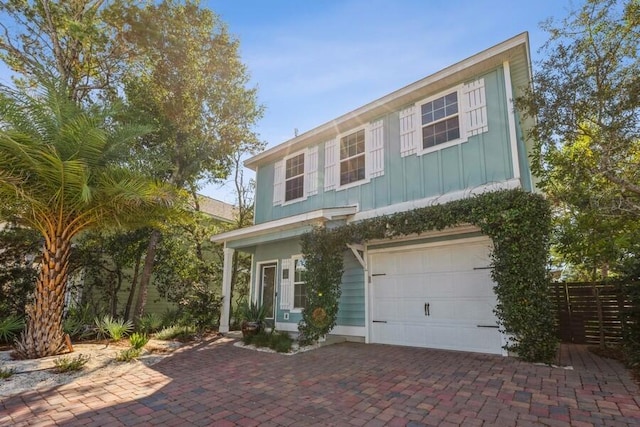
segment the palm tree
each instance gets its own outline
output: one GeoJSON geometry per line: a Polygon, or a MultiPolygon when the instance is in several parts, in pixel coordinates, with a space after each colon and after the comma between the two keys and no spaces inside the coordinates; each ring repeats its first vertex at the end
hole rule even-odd
{"type": "Polygon", "coordinates": [[[32,304],[27,307],[27,327],[16,344],[17,354],[25,358],[36,358],[58,354],[65,344],[62,328],[62,318],[72,239],[85,229],[142,219],[173,200],[171,190],[127,169],[124,157],[128,151],[125,146],[149,130],[138,127],[118,125],[106,111],[97,107],[84,107],[74,103],[60,85],[47,85],[45,89],[35,95],[6,91],[0,95],[0,197],[3,203],[11,207],[12,220],[23,226],[37,230],[43,238],[42,255],[32,304]]]}

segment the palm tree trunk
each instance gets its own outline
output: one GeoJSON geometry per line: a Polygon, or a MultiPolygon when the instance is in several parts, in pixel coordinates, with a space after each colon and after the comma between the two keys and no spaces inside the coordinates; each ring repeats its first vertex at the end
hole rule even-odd
{"type": "Polygon", "coordinates": [[[16,351],[19,356],[28,359],[34,359],[58,354],[66,346],[62,326],[62,320],[69,263],[70,247],[70,239],[57,236],[46,240],[43,249],[43,255],[40,265],[40,272],[36,282],[36,287],[33,304],[27,305],[27,325],[20,338],[16,343],[16,351]]]}
{"type": "Polygon", "coordinates": [[[146,303],[148,287],[153,270],[153,266],[158,243],[159,243],[161,236],[161,231],[154,229],[151,234],[148,246],[142,273],[140,279],[138,295],[134,312],[134,324],[138,327],[140,319],[144,314],[144,311],[146,303]]]}

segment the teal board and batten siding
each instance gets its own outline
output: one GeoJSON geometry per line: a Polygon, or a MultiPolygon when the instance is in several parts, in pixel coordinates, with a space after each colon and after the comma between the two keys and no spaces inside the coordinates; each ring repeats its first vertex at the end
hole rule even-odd
{"type": "Polygon", "coordinates": [[[341,290],[341,295],[337,320],[337,325],[348,326],[365,326],[365,299],[364,272],[361,265],[350,251],[344,253],[344,272],[342,277],[341,290]]]}
{"type": "MultiPolygon", "coordinates": [[[[342,190],[324,191],[324,141],[318,141],[318,193],[303,201],[291,203],[283,206],[273,206],[274,164],[260,165],[257,172],[255,219],[256,224],[324,208],[353,205],[358,205],[361,212],[403,202],[432,197],[489,184],[503,182],[514,177],[509,136],[508,116],[509,112],[503,68],[499,68],[476,78],[484,78],[487,102],[488,132],[469,137],[467,142],[422,155],[400,156],[399,111],[392,111],[381,118],[384,124],[384,175],[372,178],[370,182],[342,190]]],[[[528,161],[521,158],[521,171],[529,174],[528,161]]],[[[518,135],[522,135],[517,122],[518,135]]]]}
{"type": "MultiPolygon", "coordinates": [[[[344,326],[365,326],[364,277],[364,273],[362,267],[350,251],[345,252],[344,270],[341,287],[342,293],[339,304],[339,310],[337,324],[344,326]]],[[[284,241],[256,245],[254,253],[252,295],[258,295],[259,291],[259,271],[257,271],[259,263],[274,261],[278,261],[278,279],[277,288],[279,293],[282,274],[282,259],[286,259],[300,254],[300,247],[298,238],[284,241]]],[[[301,314],[279,309],[280,300],[279,295],[276,300],[276,322],[296,324],[301,320],[301,314]],[[284,312],[289,312],[289,320],[284,319],[284,312]]]]}

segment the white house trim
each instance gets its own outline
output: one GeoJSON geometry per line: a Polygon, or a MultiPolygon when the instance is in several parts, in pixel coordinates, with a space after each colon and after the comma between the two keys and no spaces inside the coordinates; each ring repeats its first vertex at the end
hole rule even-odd
{"type": "Polygon", "coordinates": [[[224,257],[223,266],[222,293],[222,306],[219,331],[221,333],[228,333],[229,331],[230,310],[231,302],[231,284],[233,260],[234,249],[225,247],[223,250],[224,257]]]}
{"type": "Polygon", "coordinates": [[[510,65],[508,61],[504,61],[503,65],[506,93],[506,97],[508,112],[507,116],[508,120],[509,135],[511,148],[511,152],[513,167],[514,178],[519,180],[521,175],[520,170],[518,154],[517,139],[514,105],[513,102],[513,94],[510,69],[510,65]]]}
{"type": "Polygon", "coordinates": [[[211,237],[211,241],[219,243],[264,235],[274,231],[281,231],[299,227],[305,225],[310,225],[320,223],[331,220],[340,219],[354,214],[358,211],[358,206],[341,207],[322,209],[267,222],[240,229],[218,234],[211,237]]]}
{"type": "Polygon", "coordinates": [[[362,220],[411,210],[445,203],[466,198],[487,192],[500,190],[520,188],[521,186],[520,180],[515,178],[507,181],[483,185],[470,189],[466,189],[432,197],[404,202],[375,209],[359,212],[348,219],[348,222],[354,222],[362,220]]]}
{"type": "MultiPolygon", "coordinates": [[[[334,335],[338,335],[360,337],[365,337],[365,327],[361,326],[354,326],[336,325],[328,334],[334,335]]],[[[298,324],[296,323],[276,322],[276,330],[290,332],[298,332],[298,324]]]]}

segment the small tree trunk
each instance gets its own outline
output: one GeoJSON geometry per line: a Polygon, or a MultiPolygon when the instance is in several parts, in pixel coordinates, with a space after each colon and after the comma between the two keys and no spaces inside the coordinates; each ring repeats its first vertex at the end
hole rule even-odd
{"type": "Polygon", "coordinates": [[[65,347],[64,333],[62,327],[62,318],[69,264],[70,246],[70,239],[57,236],[46,240],[42,251],[43,255],[40,265],[40,272],[36,282],[36,286],[33,303],[27,306],[27,323],[26,328],[16,342],[16,352],[21,358],[32,359],[56,355],[65,347]]]}
{"type": "Polygon", "coordinates": [[[122,277],[122,269],[118,266],[116,270],[116,278],[117,276],[116,285],[111,289],[111,294],[110,309],[112,317],[117,317],[118,294],[121,287],[123,278],[122,277]]]}
{"type": "Polygon", "coordinates": [[[147,250],[142,273],[140,279],[139,290],[134,313],[134,324],[138,327],[140,319],[144,314],[148,289],[148,287],[153,270],[153,268],[157,246],[161,237],[161,231],[154,229],[151,234],[147,250]]]}
{"type": "Polygon", "coordinates": [[[141,262],[141,256],[138,256],[135,266],[130,290],[129,291],[128,297],[125,309],[124,317],[125,321],[130,319],[131,308],[133,304],[133,300],[136,292],[138,282],[138,278],[139,270],[141,262]]]}

